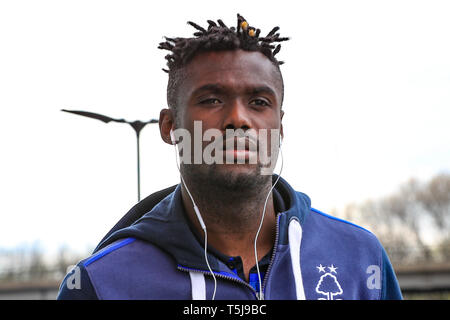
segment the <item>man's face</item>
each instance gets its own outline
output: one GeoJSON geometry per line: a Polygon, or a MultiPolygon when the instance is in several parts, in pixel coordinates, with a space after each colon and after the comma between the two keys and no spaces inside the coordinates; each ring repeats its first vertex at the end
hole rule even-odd
{"type": "MultiPolygon", "coordinates": [[[[196,55],[185,68],[184,72],[185,76],[178,90],[178,125],[186,129],[194,136],[194,121],[201,121],[203,134],[206,130],[213,128],[218,129],[225,135],[227,129],[241,129],[245,131],[252,129],[257,132],[261,129],[267,129],[267,146],[270,154],[270,129],[282,130],[281,118],[283,114],[281,110],[282,90],[282,81],[279,72],[269,59],[261,53],[239,50],[229,51],[206,52],[196,55]]],[[[261,173],[257,164],[248,162],[244,164],[238,164],[186,165],[184,170],[194,170],[196,174],[214,175],[222,181],[224,177],[228,181],[232,181],[242,177],[250,178],[261,173]]],[[[226,150],[233,153],[236,158],[236,150],[226,150]]],[[[204,141],[203,148],[211,142],[204,141]]],[[[249,155],[241,152],[240,155],[245,157],[249,155]]]]}

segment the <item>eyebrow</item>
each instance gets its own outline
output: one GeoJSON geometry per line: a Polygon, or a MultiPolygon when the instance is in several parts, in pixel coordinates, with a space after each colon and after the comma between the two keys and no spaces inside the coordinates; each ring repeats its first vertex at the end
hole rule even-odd
{"type": "Polygon", "coordinates": [[[271,95],[275,97],[276,97],[276,95],[275,91],[271,88],[267,86],[259,86],[254,88],[253,88],[249,90],[249,94],[250,93],[254,95],[262,93],[266,93],[271,95]]]}
{"type": "Polygon", "coordinates": [[[226,91],[224,87],[218,84],[207,84],[198,88],[193,91],[192,96],[196,95],[204,91],[210,91],[216,93],[220,93],[226,91]]]}
{"type": "MultiPolygon", "coordinates": [[[[209,91],[215,93],[222,93],[227,91],[226,87],[223,86],[218,84],[207,84],[198,88],[193,91],[192,96],[193,96],[205,91],[209,91]]],[[[275,97],[277,96],[274,90],[267,86],[264,85],[260,86],[247,88],[246,92],[254,95],[262,93],[266,93],[271,95],[275,97]]]]}

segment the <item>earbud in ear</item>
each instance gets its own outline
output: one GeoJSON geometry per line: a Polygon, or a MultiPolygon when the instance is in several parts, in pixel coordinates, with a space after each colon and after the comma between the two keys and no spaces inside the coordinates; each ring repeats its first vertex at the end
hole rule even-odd
{"type": "Polygon", "coordinates": [[[176,143],[174,135],[173,131],[171,128],[170,133],[171,143],[173,144],[177,144],[176,143]]]}

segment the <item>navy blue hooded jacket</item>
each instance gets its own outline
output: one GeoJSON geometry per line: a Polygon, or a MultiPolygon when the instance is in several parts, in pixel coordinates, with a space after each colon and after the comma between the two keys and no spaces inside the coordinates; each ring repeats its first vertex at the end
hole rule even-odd
{"type": "MultiPolygon", "coordinates": [[[[403,299],[395,274],[384,249],[376,237],[368,231],[354,224],[328,215],[313,208],[308,196],[295,190],[281,177],[273,191],[274,199],[283,202],[284,209],[277,215],[276,238],[271,260],[262,283],[264,299],[309,299],[318,300],[359,299],[403,299]]],[[[129,226],[116,228],[105,237],[91,256],[81,261],[67,274],[60,287],[57,299],[211,299],[214,289],[214,282],[205,260],[203,246],[194,235],[188,224],[181,197],[181,188],[178,184],[175,189],[129,226]]],[[[258,295],[254,288],[240,278],[224,263],[209,252],[208,259],[217,280],[216,299],[257,299],[258,295]]]]}

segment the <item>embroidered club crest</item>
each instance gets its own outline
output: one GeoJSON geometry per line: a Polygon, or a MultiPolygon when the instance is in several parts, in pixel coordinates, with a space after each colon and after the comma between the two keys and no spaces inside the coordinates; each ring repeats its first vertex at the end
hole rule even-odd
{"type": "Polygon", "coordinates": [[[315,289],[316,293],[326,296],[321,298],[318,298],[318,300],[343,300],[341,299],[336,299],[335,297],[343,294],[343,290],[337,279],[337,273],[336,269],[339,269],[332,264],[330,267],[325,267],[321,264],[315,268],[317,268],[320,274],[323,273],[320,278],[315,289]],[[325,272],[327,268],[330,272],[325,272]]]}

